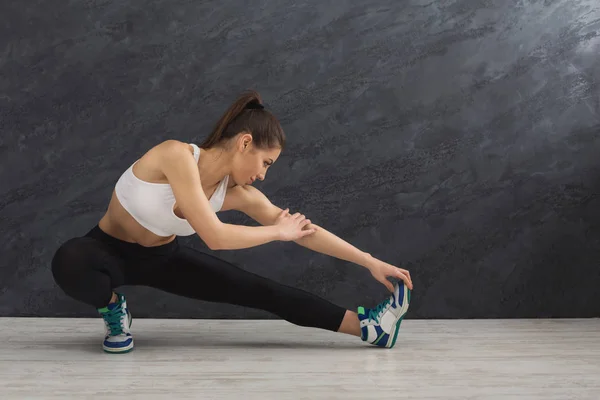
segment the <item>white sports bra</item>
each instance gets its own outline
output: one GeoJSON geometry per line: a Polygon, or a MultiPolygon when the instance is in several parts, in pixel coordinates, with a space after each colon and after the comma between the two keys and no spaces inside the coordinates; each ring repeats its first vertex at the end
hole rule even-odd
{"type": "MultiPolygon", "coordinates": [[[[142,226],[157,235],[165,237],[173,235],[184,236],[193,235],[195,231],[186,219],[179,218],[174,212],[174,207],[176,200],[171,187],[169,183],[152,183],[144,181],[136,177],[133,172],[133,166],[140,160],[137,160],[123,173],[117,182],[115,188],[117,198],[126,211],[142,226]]],[[[220,183],[216,190],[209,200],[214,211],[218,212],[222,207],[226,194],[229,176],[227,176],[220,183]]],[[[200,149],[197,145],[190,143],[194,150],[194,157],[197,163],[200,155],[200,149]]]]}

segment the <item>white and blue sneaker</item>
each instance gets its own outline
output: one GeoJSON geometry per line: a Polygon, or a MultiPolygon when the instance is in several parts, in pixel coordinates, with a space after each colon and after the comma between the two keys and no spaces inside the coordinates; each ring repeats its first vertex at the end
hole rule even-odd
{"type": "Polygon", "coordinates": [[[382,347],[391,348],[395,345],[402,321],[409,308],[410,296],[411,292],[403,282],[394,284],[394,293],[387,299],[372,309],[362,307],[358,307],[358,314],[361,330],[361,339],[371,344],[382,347]]]}
{"type": "Polygon", "coordinates": [[[133,338],[130,330],[132,319],[126,301],[125,296],[117,293],[118,300],[114,303],[110,304],[106,307],[97,310],[103,317],[106,329],[103,345],[103,351],[110,353],[125,353],[130,351],[134,348],[133,338]]]}

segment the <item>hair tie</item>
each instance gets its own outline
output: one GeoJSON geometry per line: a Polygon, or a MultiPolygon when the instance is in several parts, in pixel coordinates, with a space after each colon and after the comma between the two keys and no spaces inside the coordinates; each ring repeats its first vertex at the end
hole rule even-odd
{"type": "Polygon", "coordinates": [[[246,105],[246,109],[264,109],[265,107],[257,101],[255,100],[252,101],[246,105]]]}

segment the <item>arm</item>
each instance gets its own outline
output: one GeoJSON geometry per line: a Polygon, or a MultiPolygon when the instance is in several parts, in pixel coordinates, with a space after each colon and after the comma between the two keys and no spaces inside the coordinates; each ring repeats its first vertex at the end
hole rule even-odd
{"type": "MultiPolygon", "coordinates": [[[[296,243],[312,250],[360,265],[368,269],[373,277],[393,292],[394,287],[387,278],[390,277],[401,279],[411,291],[413,287],[409,271],[394,266],[378,259],[360,250],[319,226],[310,223],[303,229],[316,229],[316,232],[295,241],[296,243]]],[[[251,185],[232,192],[227,205],[229,209],[236,209],[243,212],[261,224],[267,226],[273,224],[281,211],[281,209],[270,202],[265,195],[251,185]]]]}
{"type": "Polygon", "coordinates": [[[269,226],[255,227],[227,224],[220,221],[212,209],[208,200],[202,188],[197,164],[191,154],[187,144],[173,140],[168,140],[157,146],[155,150],[160,160],[161,169],[171,186],[180,210],[193,228],[210,249],[214,250],[221,249],[237,249],[253,247],[273,241],[278,240],[279,231],[275,226],[269,226]]]}
{"type": "MultiPolygon", "coordinates": [[[[293,241],[300,245],[317,252],[360,265],[369,269],[375,259],[369,254],[358,249],[354,246],[315,224],[308,224],[305,229],[316,229],[315,233],[293,241]]],[[[228,200],[227,208],[235,209],[244,213],[259,223],[265,226],[269,226],[273,224],[282,209],[272,204],[268,198],[256,188],[251,186],[235,188],[239,190],[234,191],[228,200]]]]}
{"type": "Polygon", "coordinates": [[[309,224],[306,228],[315,228],[318,230],[313,234],[294,241],[298,244],[311,250],[347,261],[357,264],[369,269],[374,259],[371,255],[359,249],[330,232],[315,224],[309,224]]]}

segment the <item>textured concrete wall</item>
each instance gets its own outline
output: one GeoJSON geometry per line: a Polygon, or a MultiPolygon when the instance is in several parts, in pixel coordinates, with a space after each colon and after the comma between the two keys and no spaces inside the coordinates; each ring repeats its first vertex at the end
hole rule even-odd
{"type": "MultiPolygon", "coordinates": [[[[243,89],[256,88],[281,120],[289,138],[289,146],[264,182],[257,185],[278,205],[300,211],[320,225],[372,255],[411,271],[416,288],[409,318],[530,317],[600,316],[600,4],[594,0],[519,1],[483,0],[367,2],[309,0],[277,2],[127,0],[123,1],[35,2],[7,1],[0,6],[0,316],[90,316],[95,311],[68,298],[53,283],[48,265],[55,249],[68,238],[85,233],[103,215],[118,175],[146,150],[167,138],[200,142],[232,99],[243,89]]],[[[214,252],[246,269],[313,292],[346,307],[375,304],[387,293],[362,267],[315,253],[292,243],[273,243],[247,250],[214,252]]],[[[185,299],[145,288],[125,288],[136,316],[171,317],[273,317],[265,312],[185,299]]],[[[225,222],[254,223],[237,212],[219,214],[225,222]]],[[[208,251],[196,236],[181,242],[208,251]]]]}

